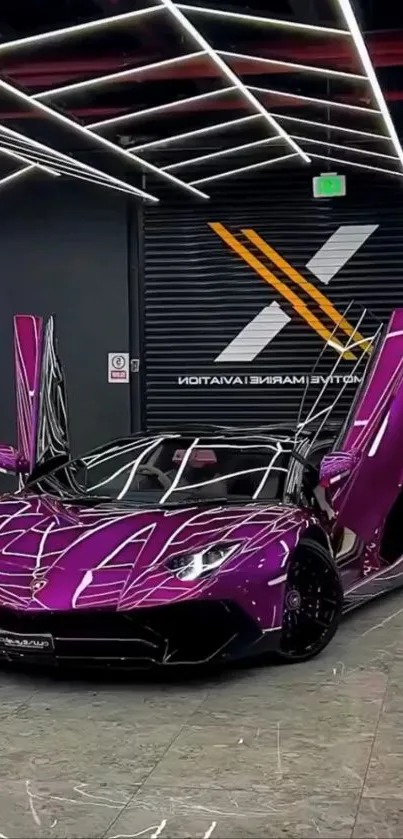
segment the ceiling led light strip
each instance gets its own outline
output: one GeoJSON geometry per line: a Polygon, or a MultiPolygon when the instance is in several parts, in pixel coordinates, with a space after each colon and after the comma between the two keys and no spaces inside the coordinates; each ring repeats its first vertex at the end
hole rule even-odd
{"type": "Polygon", "coordinates": [[[102,186],[109,189],[129,195],[133,194],[126,188],[110,184],[107,182],[100,179],[98,180],[81,173],[76,173],[73,175],[67,171],[62,171],[62,168],[59,174],[69,177],[74,177],[74,179],[78,179],[91,184],[95,186],[102,186]]]}
{"type": "MultiPolygon", "coordinates": [[[[67,170],[67,167],[63,167],[58,163],[59,171],[47,170],[47,174],[59,176],[64,175],[88,182],[96,186],[103,186],[110,189],[130,195],[133,193],[128,189],[111,184],[102,179],[97,179],[82,173],[77,172],[77,170],[74,170],[74,175],[71,170],[67,170]]],[[[39,165],[37,162],[34,162],[13,174],[20,176],[27,174],[32,170],[44,169],[44,167],[39,165]]],[[[4,179],[0,179],[0,186],[6,181],[11,179],[9,175],[4,179]]],[[[0,149],[0,153],[4,151],[1,147],[0,149]]]]}
{"type": "Polygon", "coordinates": [[[344,165],[355,167],[390,175],[400,177],[398,178],[403,178],[403,172],[390,170],[379,167],[347,160],[345,160],[331,156],[327,156],[315,153],[311,153],[311,157],[327,161],[338,163],[344,165]]]}
{"type": "MultiPolygon", "coordinates": [[[[0,137],[0,145],[3,150],[16,151],[18,154],[22,151],[25,157],[25,163],[33,163],[39,164],[50,169],[51,167],[55,170],[62,166],[64,169],[73,173],[82,171],[78,167],[62,162],[53,156],[47,155],[32,149],[28,149],[17,142],[12,141],[8,138],[0,137]]],[[[93,175],[87,175],[90,177],[97,177],[93,175]]],[[[100,175],[97,179],[102,179],[100,175]]]]}
{"type": "Polygon", "coordinates": [[[126,78],[134,78],[147,72],[151,72],[158,69],[165,69],[172,66],[176,66],[188,61],[201,57],[206,54],[204,50],[200,50],[185,55],[163,60],[149,64],[118,71],[58,87],[42,91],[32,96],[33,99],[40,101],[48,99],[52,99],[61,94],[67,93],[69,94],[79,90],[87,89],[105,84],[109,82],[116,82],[126,78]]]}
{"type": "Polygon", "coordinates": [[[388,134],[379,134],[351,128],[325,122],[314,121],[312,120],[280,114],[276,114],[277,119],[280,120],[295,122],[333,131],[338,131],[344,133],[354,134],[381,141],[392,142],[388,134]]]}
{"type": "Polygon", "coordinates": [[[319,98],[315,98],[309,96],[271,89],[253,85],[249,87],[250,90],[264,94],[288,98],[300,101],[308,102],[317,105],[329,107],[333,107],[356,111],[368,115],[379,115],[381,112],[377,109],[341,102],[319,98]]]}
{"type": "Polygon", "coordinates": [[[120,188],[128,189],[133,195],[158,203],[159,199],[135,187],[130,184],[89,165],[76,160],[67,155],[56,150],[40,142],[27,137],[12,129],[0,124],[0,142],[2,136],[10,137],[17,141],[21,142],[23,147],[25,146],[25,151],[29,147],[48,153],[56,159],[63,161],[82,172],[104,178],[111,184],[113,184],[120,188]]]}
{"type": "Polygon", "coordinates": [[[229,155],[238,152],[253,149],[263,145],[267,145],[274,142],[278,142],[282,139],[276,136],[236,146],[226,149],[192,158],[176,163],[164,167],[165,170],[171,170],[202,163],[206,161],[229,155]]]}
{"type": "MultiPolygon", "coordinates": [[[[59,175],[68,175],[72,177],[76,177],[87,180],[95,184],[103,185],[118,191],[123,191],[131,195],[137,195],[130,187],[125,185],[123,181],[121,185],[110,181],[101,175],[91,175],[84,171],[76,167],[63,164],[53,158],[52,162],[53,170],[48,169],[46,174],[59,175]]],[[[43,160],[42,156],[32,153],[25,152],[31,163],[27,168],[34,164],[36,168],[46,169],[43,165],[43,160]]],[[[4,150],[2,137],[0,140],[1,150],[4,150]]]]}
{"type": "MultiPolygon", "coordinates": [[[[106,148],[116,156],[122,158],[136,167],[137,171],[139,166],[161,177],[203,199],[209,199],[206,194],[178,179],[174,176],[164,172],[161,169],[147,161],[142,160],[109,140],[101,136],[96,134],[77,121],[71,119],[62,113],[53,109],[16,88],[3,80],[0,80],[0,88],[5,90],[17,99],[21,100],[47,115],[55,121],[65,125],[72,129],[76,134],[80,134],[92,140],[95,144],[106,148]]],[[[151,200],[157,200],[152,196],[137,189],[138,194],[151,200]]],[[[132,187],[128,183],[120,182],[120,186],[132,187]]]]}
{"type": "Polygon", "coordinates": [[[36,164],[31,164],[12,173],[1,178],[0,179],[0,188],[8,183],[13,181],[32,172],[38,168],[34,165],[36,164]]]}
{"type": "Polygon", "coordinates": [[[331,35],[350,36],[349,31],[335,28],[297,22],[273,18],[270,18],[254,15],[195,6],[178,3],[177,7],[183,11],[199,13],[220,18],[248,23],[255,23],[264,27],[264,25],[303,31],[315,32],[320,35],[331,35]]]}
{"type": "Polygon", "coordinates": [[[271,115],[259,101],[250,90],[210,45],[209,43],[180,10],[171,0],[159,0],[180,25],[206,53],[221,72],[228,80],[232,84],[236,86],[241,94],[255,110],[262,114],[267,123],[274,129],[303,160],[308,163],[310,162],[309,156],[307,155],[271,115]]]}
{"type": "Polygon", "coordinates": [[[143,197],[154,202],[158,203],[159,199],[146,193],[130,184],[93,167],[76,160],[71,157],[24,136],[14,131],[3,125],[0,125],[0,143],[16,148],[27,156],[32,154],[31,149],[39,149],[38,158],[50,162],[52,166],[57,166],[61,160],[73,172],[83,172],[96,179],[103,180],[108,183],[117,187],[121,190],[126,190],[137,197],[143,197]],[[6,139],[1,135],[6,134],[6,139]]]}
{"type": "Polygon", "coordinates": [[[255,114],[245,117],[239,118],[186,132],[173,135],[136,146],[130,147],[129,151],[136,151],[149,149],[167,145],[177,140],[182,141],[193,137],[215,132],[250,122],[253,120],[263,119],[260,114],[255,114]]]}
{"type": "MultiPolygon", "coordinates": [[[[23,162],[32,162],[32,157],[35,156],[35,161],[40,161],[49,168],[58,166],[61,161],[56,155],[49,153],[45,153],[31,147],[19,140],[2,135],[0,130],[0,143],[3,148],[22,154],[26,158],[23,162]]],[[[70,164],[63,162],[65,166],[69,165],[72,171],[80,171],[79,167],[75,167],[73,160],[70,164]]]]}
{"type": "Polygon", "coordinates": [[[170,110],[174,110],[184,105],[199,102],[210,99],[217,98],[227,93],[238,89],[233,85],[225,88],[186,98],[177,100],[143,110],[126,113],[89,124],[87,127],[94,131],[99,130],[100,128],[122,123],[129,120],[131,121],[140,116],[150,115],[170,110]]]}
{"type": "Polygon", "coordinates": [[[47,165],[53,166],[62,165],[74,171],[83,171],[92,176],[106,180],[108,176],[101,172],[95,171],[95,173],[90,170],[88,171],[79,165],[71,158],[65,158],[50,150],[45,151],[34,146],[21,139],[2,134],[2,130],[0,126],[0,143],[4,146],[24,155],[28,158],[35,154],[35,159],[43,161],[47,165]]]}
{"type": "Polygon", "coordinates": [[[219,50],[218,54],[226,58],[243,60],[271,66],[279,66],[297,71],[308,72],[327,76],[344,78],[345,80],[358,81],[356,80],[367,82],[367,77],[361,74],[357,74],[309,65],[285,61],[277,59],[271,59],[250,54],[245,54],[236,52],[219,50]]]}
{"type": "Polygon", "coordinates": [[[299,156],[297,153],[291,153],[280,157],[241,167],[191,182],[194,184],[201,184],[213,182],[249,171],[265,167],[299,156]]]}
{"type": "MultiPolygon", "coordinates": [[[[29,168],[33,165],[37,168],[41,168],[51,175],[62,176],[62,175],[85,181],[99,186],[103,186],[130,195],[134,195],[130,189],[123,186],[121,187],[111,183],[101,176],[90,175],[82,172],[76,168],[67,165],[58,161],[53,161],[54,170],[43,166],[43,157],[39,153],[35,154],[31,151],[30,156],[30,165],[24,168],[29,168]]],[[[0,153],[5,150],[0,144],[0,153]]],[[[1,138],[0,143],[4,143],[1,138]]]]}
{"type": "MultiPolygon", "coordinates": [[[[28,150],[24,148],[25,157],[24,162],[32,163],[38,168],[40,168],[50,175],[62,175],[64,174],[86,180],[96,184],[108,186],[119,191],[123,191],[132,195],[131,189],[124,187],[120,187],[115,184],[109,183],[107,179],[102,175],[96,176],[81,172],[77,167],[69,165],[59,160],[53,156],[45,155],[39,151],[28,150]],[[50,162],[54,168],[52,169],[43,164],[50,162]]],[[[14,153],[8,146],[4,148],[5,143],[11,143],[11,141],[0,136],[0,151],[6,154],[14,155],[21,160],[21,156],[14,153]]],[[[15,144],[12,148],[20,149],[22,147],[15,144]]]]}
{"type": "MultiPolygon", "coordinates": [[[[49,175],[58,176],[64,175],[88,182],[98,186],[103,186],[110,189],[127,194],[132,196],[133,194],[129,189],[112,184],[105,180],[100,178],[91,177],[76,170],[69,169],[66,167],[62,167],[61,164],[53,164],[59,168],[55,170],[48,169],[42,165],[32,155],[32,160],[33,162],[19,170],[18,171],[18,175],[28,174],[32,170],[36,170],[41,169],[49,175]]],[[[0,179],[0,186],[12,177],[7,175],[4,179],[0,179]]],[[[4,153],[4,149],[0,147],[0,153],[4,153]]],[[[13,175],[17,175],[17,173],[13,173],[13,175]]]]}
{"type": "Polygon", "coordinates": [[[355,147],[347,146],[327,141],[328,140],[320,140],[313,138],[309,138],[298,135],[291,135],[296,139],[303,142],[307,142],[328,147],[350,152],[384,158],[396,161],[400,159],[395,155],[384,154],[376,151],[363,149],[355,147]]]}
{"type": "Polygon", "coordinates": [[[355,15],[351,5],[350,0],[337,0],[338,5],[344,17],[347,26],[350,32],[367,78],[389,134],[403,168],[403,150],[382,91],[380,86],[370,57],[355,15]]]}
{"type": "Polygon", "coordinates": [[[117,24],[126,22],[152,14],[158,11],[161,12],[161,6],[155,6],[149,8],[111,16],[75,25],[54,30],[47,32],[8,41],[0,44],[0,53],[14,50],[12,49],[40,44],[46,42],[77,35],[88,32],[106,29],[117,24]]]}
{"type": "MultiPolygon", "coordinates": [[[[30,165],[30,160],[25,156],[20,154],[20,153],[10,149],[0,148],[1,153],[10,158],[16,160],[21,163],[30,165]]],[[[44,164],[40,162],[36,162],[36,167],[41,170],[47,174],[54,176],[58,176],[58,172],[44,164]]]]}

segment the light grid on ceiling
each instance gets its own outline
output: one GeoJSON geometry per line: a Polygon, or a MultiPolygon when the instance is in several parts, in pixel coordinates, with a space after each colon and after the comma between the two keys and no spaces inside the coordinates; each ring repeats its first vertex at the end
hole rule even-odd
{"type": "Polygon", "coordinates": [[[3,183],[7,183],[10,179],[14,180],[35,170],[39,170],[53,176],[67,175],[121,192],[125,192],[135,197],[156,202],[156,198],[116,177],[94,167],[77,160],[69,155],[60,152],[44,144],[30,138],[6,126],[0,126],[0,151],[3,155],[27,164],[3,178],[3,183]]]}
{"type": "MultiPolygon", "coordinates": [[[[29,97],[8,83],[0,80],[0,89],[6,89],[9,94],[14,93],[16,97],[33,103],[40,112],[60,123],[67,125],[79,133],[94,137],[97,145],[107,149],[114,155],[124,159],[132,164],[137,163],[145,170],[161,177],[201,198],[209,198],[206,194],[192,184],[177,178],[164,168],[155,165],[144,158],[140,159],[132,152],[123,148],[110,140],[92,131],[93,125],[87,126],[74,122],[66,114],[47,105],[44,100],[53,99],[62,94],[97,87],[110,81],[118,81],[128,77],[145,76],[153,71],[186,62],[200,56],[212,54],[215,65],[222,63],[225,75],[232,81],[232,85],[227,85],[223,92],[228,88],[240,91],[275,131],[278,136],[285,140],[295,153],[300,155],[303,160],[309,163],[309,157],[267,111],[251,92],[246,88],[236,74],[228,68],[209,46],[201,37],[201,48],[181,56],[175,56],[171,59],[151,63],[143,67],[129,69],[41,92],[29,97]]],[[[53,32],[55,39],[70,37],[78,32],[83,33],[83,25],[53,32]]],[[[14,47],[22,47],[40,43],[42,37],[38,35],[31,38],[20,39],[14,43],[14,47]]],[[[150,9],[134,11],[132,18],[139,18],[150,13],[150,9]]],[[[0,46],[0,53],[13,50],[13,41],[0,46]]],[[[153,14],[158,9],[163,12],[166,4],[160,3],[158,7],[152,7],[153,14]]],[[[45,33],[46,42],[50,41],[50,33],[45,33]]],[[[113,24],[117,24],[119,16],[114,16],[113,24]]],[[[100,22],[95,20],[94,24],[99,30],[100,22]]],[[[25,172],[32,171],[32,166],[27,166],[25,172]]],[[[200,45],[200,39],[196,33],[196,43],[200,45]]],[[[128,14],[120,17],[127,22],[128,14]]],[[[87,24],[85,28],[89,31],[92,24],[87,24]]],[[[151,200],[154,196],[147,195],[151,200]]]]}
{"type": "MultiPolygon", "coordinates": [[[[209,197],[198,188],[206,183],[223,180],[241,173],[281,163],[292,158],[307,163],[313,158],[401,176],[403,167],[403,151],[351,5],[350,0],[334,0],[339,13],[334,26],[310,24],[175,2],[171,0],[159,0],[150,7],[0,44],[0,55],[62,39],[73,40],[77,35],[108,29],[151,15],[156,23],[163,12],[191,43],[190,52],[137,67],[117,71],[30,94],[5,81],[0,81],[0,89],[31,105],[38,114],[68,127],[73,131],[92,139],[94,145],[131,164],[137,171],[144,170],[199,198],[209,197]],[[61,97],[72,96],[77,92],[96,90],[129,79],[148,80],[154,72],[181,66],[185,69],[200,58],[209,63],[223,86],[218,89],[171,101],[86,124],[71,117],[69,109],[57,107],[61,97]],[[220,48],[204,36],[203,23],[212,19],[233,22],[246,28],[255,25],[304,35],[308,34],[343,41],[360,61],[359,72],[303,63],[220,48]],[[215,99],[218,104],[233,95],[249,111],[249,115],[187,131],[160,136],[125,148],[103,135],[104,131],[117,131],[127,124],[163,114],[173,117],[187,105],[195,106],[215,99]],[[371,101],[365,105],[333,97],[325,97],[247,83],[240,69],[245,63],[270,70],[277,68],[288,73],[318,77],[366,87],[371,101]],[[206,134],[220,136],[220,132],[249,124],[254,121],[265,127],[264,136],[193,157],[187,155],[174,163],[152,162],[138,151],[154,153],[206,134]],[[359,120],[376,119],[379,127],[374,131],[338,124],[336,119],[322,121],[297,117],[274,110],[276,102],[299,102],[313,108],[324,107],[333,113],[345,112],[359,120]],[[257,149],[264,150],[265,158],[216,172],[188,181],[176,177],[172,172],[214,162],[241,153],[254,154],[257,149]],[[357,147],[304,134],[323,128],[342,135],[356,136],[361,141],[387,143],[393,153],[357,147]],[[400,168],[396,170],[372,164],[376,157],[400,168]],[[332,149],[354,155],[352,159],[335,158],[332,149]],[[315,145],[327,148],[326,155],[311,150],[315,145]],[[304,126],[303,131],[294,126],[299,123],[304,126]],[[360,162],[367,153],[368,163],[360,162]],[[265,153],[274,148],[272,156],[265,153]]],[[[1,180],[0,184],[38,168],[49,175],[70,174],[156,202],[156,197],[135,187],[128,181],[116,179],[104,172],[74,159],[62,160],[57,149],[39,150],[33,139],[26,137],[26,144],[21,144],[21,138],[6,138],[0,125],[0,152],[17,155],[27,165],[1,180]]]]}

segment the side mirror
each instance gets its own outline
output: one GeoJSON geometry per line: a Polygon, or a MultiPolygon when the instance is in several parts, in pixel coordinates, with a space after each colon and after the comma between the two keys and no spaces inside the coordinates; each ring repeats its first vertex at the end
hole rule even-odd
{"type": "Polygon", "coordinates": [[[21,453],[12,446],[0,444],[0,471],[20,475],[29,473],[29,465],[26,459],[21,454],[21,453]]]}
{"type": "Polygon", "coordinates": [[[325,456],[322,460],[320,466],[320,485],[323,487],[328,487],[338,482],[344,478],[349,476],[360,460],[360,455],[357,451],[352,450],[344,452],[333,452],[325,456]]]}

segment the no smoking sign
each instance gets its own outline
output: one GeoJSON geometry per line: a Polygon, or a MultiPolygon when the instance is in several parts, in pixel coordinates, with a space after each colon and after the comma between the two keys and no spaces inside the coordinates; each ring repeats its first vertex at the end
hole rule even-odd
{"type": "Polygon", "coordinates": [[[128,383],[129,381],[130,370],[129,357],[129,353],[108,353],[108,383],[128,383]]]}

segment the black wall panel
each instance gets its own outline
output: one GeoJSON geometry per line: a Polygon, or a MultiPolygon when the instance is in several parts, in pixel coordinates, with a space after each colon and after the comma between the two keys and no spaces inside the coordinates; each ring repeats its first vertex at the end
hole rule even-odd
{"type": "Polygon", "coordinates": [[[111,437],[128,433],[130,428],[130,398],[128,385],[107,385],[107,352],[129,350],[128,265],[126,199],[103,189],[92,188],[72,182],[45,181],[42,176],[2,190],[0,194],[0,296],[0,344],[2,407],[0,415],[0,440],[15,441],[15,419],[12,344],[12,316],[18,312],[56,315],[60,354],[66,371],[69,409],[73,450],[81,451],[111,437]]]}
{"type": "MultiPolygon", "coordinates": [[[[400,180],[347,172],[347,197],[329,200],[312,198],[312,169],[256,175],[252,178],[233,179],[211,191],[211,202],[196,203],[178,195],[147,211],[145,217],[145,399],[147,422],[150,427],[173,425],[180,421],[200,421],[257,423],[287,419],[294,420],[304,388],[302,377],[308,377],[325,342],[301,316],[301,302],[295,307],[239,257],[209,228],[209,222],[220,222],[267,267],[330,331],[334,326],[327,312],[322,312],[315,301],[267,257],[258,252],[241,231],[251,227],[341,312],[353,298],[357,302],[349,314],[356,324],[360,306],[370,307],[377,319],[387,317],[394,307],[403,306],[403,234],[402,189],[400,180]],[[252,361],[214,361],[223,350],[258,313],[275,302],[289,322],[252,361]],[[349,240],[361,226],[376,226],[365,242],[328,283],[321,282],[307,266],[312,257],[341,226],[348,226],[337,246],[339,251],[349,247],[349,240]]],[[[337,375],[351,375],[353,364],[342,360],[337,375]]],[[[326,356],[335,361],[338,355],[327,349],[326,356]]]]}
{"type": "MultiPolygon", "coordinates": [[[[234,180],[211,191],[212,201],[199,203],[178,192],[162,199],[158,207],[146,210],[143,223],[144,249],[140,240],[136,204],[131,204],[130,219],[126,199],[103,190],[72,183],[29,179],[1,192],[0,217],[1,300],[0,315],[0,354],[2,390],[0,440],[14,440],[14,402],[12,356],[12,315],[17,312],[56,313],[60,352],[66,369],[73,447],[76,452],[128,431],[139,422],[139,393],[131,406],[129,387],[107,384],[107,352],[130,350],[133,356],[142,358],[143,421],[152,428],[194,421],[255,423],[295,418],[306,379],[324,342],[301,316],[300,302],[331,331],[333,322],[299,286],[254,247],[241,232],[244,227],[252,228],[341,312],[352,298],[373,310],[377,318],[386,318],[394,306],[403,306],[403,230],[400,181],[347,173],[348,193],[346,199],[313,200],[310,169],[234,180]],[[306,265],[316,252],[342,226],[373,225],[375,229],[362,246],[328,284],[321,282],[306,265]],[[289,322],[251,361],[214,361],[243,328],[275,302],[289,322]],[[209,226],[209,222],[220,222],[289,289],[299,296],[297,309],[228,247],[209,226]],[[145,260],[143,285],[137,286],[137,260],[140,252],[145,260]],[[138,320],[141,313],[143,342],[139,341],[138,320]]],[[[351,363],[343,361],[338,372],[350,375],[351,363]]],[[[132,377],[132,392],[138,389],[138,377],[132,377]]]]}

